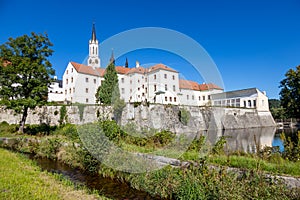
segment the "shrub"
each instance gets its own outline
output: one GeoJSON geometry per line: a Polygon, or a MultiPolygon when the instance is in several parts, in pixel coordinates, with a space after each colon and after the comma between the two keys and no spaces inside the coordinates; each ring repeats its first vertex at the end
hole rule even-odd
{"type": "Polygon", "coordinates": [[[103,121],[100,121],[99,124],[105,135],[105,136],[109,138],[109,140],[118,142],[121,138],[125,136],[126,134],[118,125],[115,121],[107,120],[103,121]]]}
{"type": "Polygon", "coordinates": [[[77,128],[76,125],[70,124],[65,124],[64,126],[59,128],[59,129],[56,130],[55,134],[58,134],[66,136],[72,140],[75,141],[73,140],[77,140],[79,139],[78,134],[77,128]]]}
{"type": "Polygon", "coordinates": [[[67,121],[67,110],[65,105],[63,105],[62,107],[61,105],[60,111],[60,115],[59,124],[62,125],[66,123],[67,121]]]}
{"type": "Polygon", "coordinates": [[[180,121],[183,125],[187,125],[189,121],[190,117],[190,115],[189,111],[185,110],[187,109],[181,108],[178,113],[178,116],[180,121]]]}
{"type": "Polygon", "coordinates": [[[212,154],[217,154],[215,155],[223,154],[224,152],[224,146],[226,143],[226,138],[223,136],[222,135],[213,147],[212,150],[212,154]]]}
{"type": "Polygon", "coordinates": [[[175,134],[169,131],[164,130],[162,131],[157,133],[149,138],[148,140],[153,141],[153,143],[157,146],[163,146],[170,143],[174,138],[175,136],[175,134]]]}
{"type": "Polygon", "coordinates": [[[300,131],[297,132],[299,133],[294,135],[288,136],[286,136],[283,132],[280,136],[280,137],[284,144],[284,148],[283,157],[288,160],[295,161],[299,161],[300,159],[300,131]]]}

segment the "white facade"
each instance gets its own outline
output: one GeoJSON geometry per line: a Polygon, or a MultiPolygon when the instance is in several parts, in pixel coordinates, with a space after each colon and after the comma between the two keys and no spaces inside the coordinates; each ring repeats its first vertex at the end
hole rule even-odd
{"type": "Polygon", "coordinates": [[[97,68],[93,68],[93,67],[80,64],[74,62],[70,62],[67,67],[63,76],[63,82],[65,98],[66,102],[74,103],[95,104],[96,102],[95,93],[96,95],[97,90],[101,83],[101,80],[105,80],[103,78],[104,69],[97,68]]]}
{"type": "Polygon", "coordinates": [[[64,102],[64,97],[62,83],[61,81],[57,80],[57,77],[54,77],[54,79],[55,81],[51,83],[49,87],[48,88],[48,102],[64,102]]]}
{"type": "Polygon", "coordinates": [[[269,111],[268,97],[266,96],[265,92],[261,92],[256,88],[252,88],[248,89],[240,90],[226,92],[218,94],[215,94],[211,95],[212,99],[212,102],[213,106],[232,107],[241,107],[246,108],[255,109],[259,111],[269,111]]]}

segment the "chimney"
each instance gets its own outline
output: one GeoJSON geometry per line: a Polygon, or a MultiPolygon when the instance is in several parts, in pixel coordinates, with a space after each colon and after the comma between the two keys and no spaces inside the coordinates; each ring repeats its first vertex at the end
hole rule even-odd
{"type": "Polygon", "coordinates": [[[140,65],[139,61],[136,61],[136,68],[140,67],[140,65]]]}

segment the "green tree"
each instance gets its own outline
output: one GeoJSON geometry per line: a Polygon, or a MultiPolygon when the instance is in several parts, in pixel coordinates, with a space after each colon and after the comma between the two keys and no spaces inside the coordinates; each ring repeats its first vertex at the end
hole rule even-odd
{"type": "Polygon", "coordinates": [[[285,114],[285,110],[284,109],[281,105],[281,101],[277,99],[269,99],[269,108],[272,115],[274,119],[284,119],[286,118],[285,114]]]}
{"type": "Polygon", "coordinates": [[[118,78],[117,73],[115,69],[115,65],[114,62],[110,62],[110,63],[106,69],[105,75],[104,76],[104,80],[97,90],[96,97],[96,99],[97,103],[101,103],[105,105],[112,105],[116,100],[120,98],[120,96],[118,84],[118,78]]]}
{"type": "Polygon", "coordinates": [[[15,39],[11,38],[4,44],[0,45],[0,66],[1,70],[0,79],[0,104],[4,105],[6,109],[12,109],[17,113],[21,113],[22,117],[20,124],[19,132],[23,132],[29,109],[33,109],[37,106],[43,105],[47,102],[48,86],[52,80],[50,76],[55,74],[51,64],[47,58],[52,55],[53,51],[49,48],[54,45],[49,40],[47,35],[31,33],[31,35],[25,35],[18,37],[15,39]]]}
{"type": "Polygon", "coordinates": [[[280,83],[280,87],[281,89],[280,94],[280,98],[281,104],[285,110],[286,112],[287,117],[296,118],[300,119],[300,65],[296,67],[296,70],[292,69],[288,70],[288,71],[285,75],[285,79],[283,79],[280,83]]]}

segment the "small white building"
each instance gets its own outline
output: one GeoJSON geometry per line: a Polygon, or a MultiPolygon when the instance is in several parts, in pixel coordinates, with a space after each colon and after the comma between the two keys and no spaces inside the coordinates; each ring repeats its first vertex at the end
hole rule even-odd
{"type": "Polygon", "coordinates": [[[64,96],[63,91],[62,80],[58,80],[56,76],[54,78],[54,82],[52,82],[48,88],[48,102],[64,102],[64,96]]]}
{"type": "Polygon", "coordinates": [[[259,111],[269,111],[268,97],[267,97],[265,92],[261,92],[256,88],[250,88],[248,89],[238,90],[232,91],[216,94],[212,94],[211,97],[213,105],[214,106],[231,107],[235,107],[250,108],[255,109],[259,111]]]}

